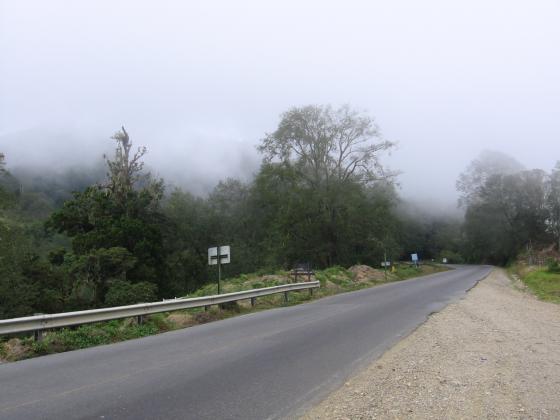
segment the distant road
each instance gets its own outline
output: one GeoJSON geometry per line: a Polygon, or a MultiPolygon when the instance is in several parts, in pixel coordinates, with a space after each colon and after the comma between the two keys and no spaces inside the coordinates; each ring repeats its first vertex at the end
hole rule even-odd
{"type": "Polygon", "coordinates": [[[131,341],[0,365],[0,419],[221,419],[248,419],[281,418],[299,413],[342,384],[348,376],[380,354],[424,321],[429,314],[439,310],[462,295],[492,270],[487,266],[460,266],[455,270],[326,298],[307,304],[265,311],[131,341]]]}

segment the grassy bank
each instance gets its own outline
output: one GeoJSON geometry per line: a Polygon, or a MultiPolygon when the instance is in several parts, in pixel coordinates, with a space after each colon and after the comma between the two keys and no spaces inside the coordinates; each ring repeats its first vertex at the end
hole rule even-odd
{"type": "Polygon", "coordinates": [[[517,275],[523,283],[535,296],[544,301],[560,303],[560,273],[551,271],[547,267],[543,267],[520,265],[514,265],[510,271],[517,275]]]}
{"type": "MultiPolygon", "coordinates": [[[[289,292],[289,302],[285,302],[282,294],[273,295],[259,298],[255,307],[251,307],[249,300],[226,305],[222,308],[213,307],[206,311],[200,308],[151,315],[140,325],[132,318],[79,326],[75,328],[67,328],[48,332],[42,341],[36,342],[30,337],[13,338],[9,339],[2,338],[0,342],[0,359],[4,361],[14,361],[37,356],[79,349],[137,338],[205,323],[251,312],[277,307],[294,305],[335,294],[367,288],[381,284],[444,271],[445,267],[434,265],[424,265],[418,268],[404,264],[397,267],[395,272],[388,272],[386,280],[384,271],[365,266],[355,266],[348,269],[333,267],[316,272],[315,278],[320,281],[321,287],[310,296],[309,291],[289,292]]],[[[250,274],[224,280],[222,284],[222,293],[232,292],[286,284],[290,280],[286,271],[279,271],[273,274],[250,274]]],[[[187,297],[205,296],[217,293],[217,284],[208,284],[187,297]]]]}

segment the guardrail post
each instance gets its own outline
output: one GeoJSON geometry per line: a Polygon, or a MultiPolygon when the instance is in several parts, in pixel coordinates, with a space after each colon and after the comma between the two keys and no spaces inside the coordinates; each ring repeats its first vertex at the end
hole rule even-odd
{"type": "Polygon", "coordinates": [[[309,296],[312,297],[313,295],[313,288],[310,288],[309,291],[309,296]]]}
{"type": "Polygon", "coordinates": [[[143,325],[144,321],[144,315],[139,315],[135,318],[137,318],[137,324],[139,325],[143,325]]]}
{"type": "MultiPolygon", "coordinates": [[[[44,336],[44,330],[42,329],[36,329],[38,330],[34,330],[34,341],[39,342],[43,340],[44,336]]],[[[32,315],[37,316],[43,315],[43,313],[35,313],[32,315]]]]}
{"type": "Polygon", "coordinates": [[[256,303],[256,297],[252,297],[251,300],[251,306],[254,307],[255,307],[256,303]]]}
{"type": "Polygon", "coordinates": [[[208,311],[210,307],[209,305],[205,305],[204,307],[204,311],[208,311]]]}
{"type": "Polygon", "coordinates": [[[44,330],[35,330],[34,333],[34,341],[39,342],[43,340],[44,336],[44,330]]]}
{"type": "Polygon", "coordinates": [[[288,293],[286,290],[284,293],[284,302],[287,303],[288,303],[288,293]]]}

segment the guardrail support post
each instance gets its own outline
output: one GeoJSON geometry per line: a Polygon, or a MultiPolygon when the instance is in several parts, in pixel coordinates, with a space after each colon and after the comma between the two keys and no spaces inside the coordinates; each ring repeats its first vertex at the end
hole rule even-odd
{"type": "Polygon", "coordinates": [[[254,307],[255,307],[256,303],[256,297],[252,297],[251,300],[251,306],[254,307]]]}
{"type": "Polygon", "coordinates": [[[313,295],[313,288],[310,288],[309,291],[309,296],[312,297],[313,295]]]}
{"type": "Polygon", "coordinates": [[[34,333],[34,341],[39,342],[43,340],[44,336],[44,330],[35,330],[34,333]]]}
{"type": "Polygon", "coordinates": [[[287,303],[288,303],[288,293],[286,290],[284,293],[284,302],[287,303]]]}
{"type": "Polygon", "coordinates": [[[143,325],[144,321],[144,315],[138,315],[137,318],[137,324],[139,325],[143,325]]]}
{"type": "Polygon", "coordinates": [[[208,305],[204,306],[204,311],[208,311],[210,307],[211,306],[208,305]]]}

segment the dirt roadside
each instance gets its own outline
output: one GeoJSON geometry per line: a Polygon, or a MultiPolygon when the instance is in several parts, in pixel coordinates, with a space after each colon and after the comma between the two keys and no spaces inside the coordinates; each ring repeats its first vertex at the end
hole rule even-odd
{"type": "Polygon", "coordinates": [[[424,324],[305,415],[304,419],[393,419],[397,418],[476,419],[484,418],[531,419],[560,419],[560,305],[541,302],[526,292],[516,290],[503,270],[497,270],[470,291],[464,299],[435,314],[424,324]]]}

